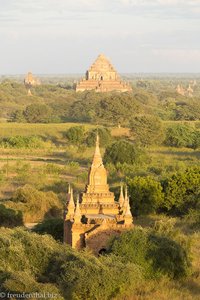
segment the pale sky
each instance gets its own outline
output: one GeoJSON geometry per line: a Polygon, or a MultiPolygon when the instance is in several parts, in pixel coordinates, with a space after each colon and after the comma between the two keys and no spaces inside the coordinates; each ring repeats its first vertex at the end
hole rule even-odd
{"type": "Polygon", "coordinates": [[[84,73],[99,53],[104,53],[111,61],[119,73],[154,72],[200,72],[200,0],[0,0],[0,74],[24,74],[30,70],[35,74],[51,74],[84,73]]]}

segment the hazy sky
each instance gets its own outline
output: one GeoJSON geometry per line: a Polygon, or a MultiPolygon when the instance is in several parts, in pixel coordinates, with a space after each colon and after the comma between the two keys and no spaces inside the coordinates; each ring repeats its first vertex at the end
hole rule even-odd
{"type": "Polygon", "coordinates": [[[108,56],[113,64],[120,73],[133,72],[200,72],[200,0],[0,0],[0,74],[23,74],[30,70],[35,74],[60,73],[84,73],[99,53],[103,53],[108,56]]]}

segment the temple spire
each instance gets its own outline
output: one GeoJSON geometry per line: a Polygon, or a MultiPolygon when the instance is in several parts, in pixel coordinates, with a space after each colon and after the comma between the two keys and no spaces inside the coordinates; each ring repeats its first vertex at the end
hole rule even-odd
{"type": "Polygon", "coordinates": [[[78,194],[77,199],[76,206],[74,216],[74,223],[81,223],[81,213],[79,203],[79,196],[78,194]]]}
{"type": "Polygon", "coordinates": [[[107,183],[107,172],[103,164],[102,156],[101,156],[99,144],[99,136],[97,132],[96,141],[96,145],[94,153],[93,160],[89,173],[88,180],[88,184],[86,187],[86,192],[89,193],[108,193],[109,191],[109,187],[107,183]]]}
{"type": "Polygon", "coordinates": [[[71,187],[69,182],[68,189],[68,194],[71,194],[71,187]]]}
{"type": "Polygon", "coordinates": [[[123,189],[123,185],[121,182],[120,191],[119,204],[121,209],[124,203],[125,197],[124,199],[123,189]]]}
{"type": "Polygon", "coordinates": [[[95,166],[99,166],[103,164],[102,157],[101,158],[100,148],[99,143],[100,145],[99,140],[99,134],[97,133],[96,139],[96,143],[94,155],[92,165],[95,166]]]}
{"type": "Polygon", "coordinates": [[[132,224],[133,220],[133,219],[130,207],[129,198],[129,196],[126,201],[127,201],[126,209],[124,215],[124,221],[126,225],[128,225],[132,224]]]}

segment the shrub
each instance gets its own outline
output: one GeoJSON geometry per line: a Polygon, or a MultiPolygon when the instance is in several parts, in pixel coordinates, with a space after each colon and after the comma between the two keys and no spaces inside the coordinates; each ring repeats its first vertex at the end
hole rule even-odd
{"type": "Polygon", "coordinates": [[[169,212],[176,215],[182,215],[187,214],[190,209],[194,209],[200,206],[200,167],[187,168],[184,172],[176,173],[162,182],[163,189],[165,196],[165,200],[163,203],[163,208],[169,212]]]}
{"type": "Polygon", "coordinates": [[[28,123],[48,123],[51,121],[52,109],[48,106],[44,104],[31,104],[27,106],[24,112],[24,114],[25,118],[28,123]]]}
{"type": "Polygon", "coordinates": [[[134,139],[143,145],[146,146],[154,144],[158,144],[162,143],[164,135],[163,133],[162,124],[159,118],[154,116],[149,115],[146,115],[142,116],[137,116],[132,119],[130,123],[130,126],[134,139]]]}
{"type": "Polygon", "coordinates": [[[50,265],[52,265],[51,269],[47,270],[52,280],[57,282],[63,291],[63,293],[67,299],[93,300],[104,299],[106,300],[115,298],[117,296],[123,295],[130,292],[130,286],[133,287],[138,286],[142,279],[140,268],[138,266],[131,264],[124,264],[115,256],[110,255],[99,259],[87,252],[78,253],[66,249],[65,253],[59,254],[57,255],[50,265]]]}
{"type": "Polygon", "coordinates": [[[132,179],[128,179],[127,184],[128,182],[129,191],[131,198],[131,205],[132,213],[135,215],[140,215],[152,213],[156,212],[157,209],[162,205],[164,198],[164,197],[161,184],[152,178],[148,176],[149,177],[141,177],[137,176],[132,179]]]}
{"type": "Polygon", "coordinates": [[[20,211],[16,211],[12,209],[7,208],[2,204],[0,204],[0,226],[8,227],[12,227],[19,226],[23,225],[23,219],[22,212],[20,211]]]}
{"type": "Polygon", "coordinates": [[[89,147],[94,146],[95,146],[96,139],[97,133],[97,131],[100,138],[100,146],[103,147],[107,146],[112,140],[111,132],[110,131],[108,128],[99,128],[97,129],[99,130],[95,129],[89,132],[87,137],[86,139],[86,143],[89,147]]]}
{"type": "Polygon", "coordinates": [[[137,164],[143,162],[147,159],[146,154],[143,149],[140,148],[135,144],[125,141],[117,141],[110,146],[106,148],[104,159],[105,163],[112,163],[115,165],[118,163],[137,164]]]}
{"type": "Polygon", "coordinates": [[[193,130],[190,126],[182,124],[177,124],[169,126],[166,130],[166,137],[164,142],[167,146],[178,147],[192,147],[193,143],[194,135],[193,130]]]}
{"type": "Polygon", "coordinates": [[[14,148],[21,149],[19,148],[32,149],[38,149],[43,148],[50,145],[50,144],[44,142],[40,137],[34,136],[12,136],[14,137],[9,137],[1,139],[0,142],[0,146],[4,148],[14,148]]]}
{"type": "Polygon", "coordinates": [[[23,212],[24,222],[37,222],[42,220],[45,218],[57,217],[60,216],[62,206],[59,200],[56,195],[52,192],[41,192],[29,185],[26,185],[17,189],[12,198],[11,201],[6,201],[6,206],[12,208],[20,210],[23,212]]]}
{"type": "Polygon", "coordinates": [[[80,145],[84,140],[85,134],[85,130],[83,126],[73,126],[75,127],[71,127],[67,130],[66,135],[67,138],[69,142],[75,145],[80,145]]]}
{"type": "Polygon", "coordinates": [[[161,236],[158,234],[149,232],[143,229],[137,228],[130,231],[123,233],[118,237],[114,238],[110,246],[110,252],[119,257],[125,262],[129,262],[134,263],[140,265],[142,269],[145,276],[152,278],[159,276],[163,274],[176,279],[187,276],[190,266],[190,262],[186,250],[177,242],[165,236],[161,236]]]}
{"type": "Polygon", "coordinates": [[[42,222],[36,225],[33,229],[33,231],[39,234],[50,234],[54,239],[59,241],[62,242],[63,240],[63,219],[61,218],[56,218],[54,219],[49,219],[45,220],[42,222]]]}

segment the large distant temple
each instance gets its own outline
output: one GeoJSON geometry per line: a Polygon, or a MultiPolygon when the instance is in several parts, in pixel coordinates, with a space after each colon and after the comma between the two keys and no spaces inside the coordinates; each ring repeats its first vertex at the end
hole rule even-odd
{"type": "Polygon", "coordinates": [[[33,76],[34,75],[30,72],[29,71],[24,80],[24,84],[27,89],[29,97],[30,96],[32,95],[31,90],[32,87],[35,86],[40,85],[41,83],[39,79],[33,76]]]}
{"type": "Polygon", "coordinates": [[[107,172],[103,164],[99,146],[99,137],[97,136],[95,151],[92,164],[89,171],[88,182],[84,194],[83,192],[80,198],[78,195],[75,205],[73,191],[69,185],[69,191],[68,191],[66,208],[64,216],[64,242],[77,249],[81,249],[85,247],[89,248],[96,254],[106,250],[108,239],[113,235],[118,235],[124,230],[131,228],[133,225],[133,218],[130,210],[129,199],[127,192],[127,187],[124,194],[123,187],[121,186],[120,196],[118,201],[115,201],[114,194],[109,191],[109,186],[107,183],[107,172]]]}
{"type": "Polygon", "coordinates": [[[97,92],[108,92],[112,91],[125,92],[129,91],[128,92],[132,91],[132,89],[130,85],[122,80],[112,65],[106,57],[102,54],[100,54],[92,65],[86,73],[85,78],[82,79],[76,86],[76,90],[77,92],[81,92],[87,90],[94,90],[97,92]]]}

